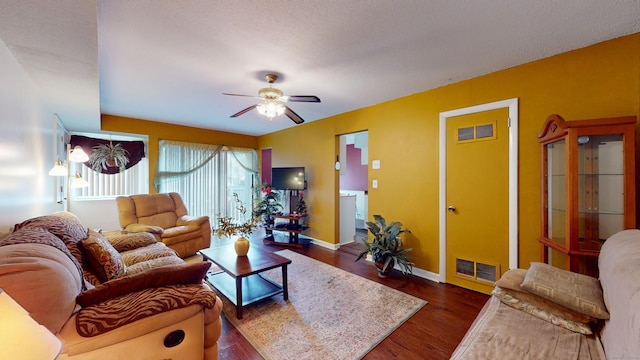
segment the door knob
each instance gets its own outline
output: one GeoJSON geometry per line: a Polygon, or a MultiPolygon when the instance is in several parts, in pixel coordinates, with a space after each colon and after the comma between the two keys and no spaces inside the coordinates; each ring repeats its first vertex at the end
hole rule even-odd
{"type": "Polygon", "coordinates": [[[456,211],[456,207],[454,206],[448,206],[447,210],[451,212],[455,212],[456,211]]]}

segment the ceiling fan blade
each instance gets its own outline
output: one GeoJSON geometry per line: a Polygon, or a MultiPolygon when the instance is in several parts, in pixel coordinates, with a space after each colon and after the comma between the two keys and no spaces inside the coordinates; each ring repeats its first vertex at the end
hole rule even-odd
{"type": "Polygon", "coordinates": [[[250,97],[254,97],[256,96],[250,95],[239,94],[227,93],[222,93],[223,95],[234,96],[250,97]]]}
{"type": "Polygon", "coordinates": [[[319,103],[322,101],[317,96],[311,95],[289,95],[291,96],[287,96],[288,100],[288,101],[295,102],[314,102],[319,103]]]}
{"type": "Polygon", "coordinates": [[[255,104],[242,110],[230,116],[232,118],[234,118],[244,114],[245,113],[252,110],[257,107],[257,104],[255,104]]]}
{"type": "Polygon", "coordinates": [[[304,122],[304,118],[303,120],[299,115],[289,108],[290,107],[285,106],[285,115],[287,116],[297,124],[300,124],[304,122]]]}

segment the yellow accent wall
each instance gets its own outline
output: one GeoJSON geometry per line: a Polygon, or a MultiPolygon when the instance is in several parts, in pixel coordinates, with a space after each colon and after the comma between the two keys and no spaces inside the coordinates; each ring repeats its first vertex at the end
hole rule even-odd
{"type": "Polygon", "coordinates": [[[158,144],[159,140],[169,140],[209,144],[234,146],[250,148],[257,148],[257,137],[232,133],[171,124],[131,118],[103,114],[101,117],[101,129],[105,131],[123,132],[133,134],[143,134],[148,136],[148,152],[147,156],[149,161],[149,190],[152,194],[156,192],[153,184],[155,171],[158,160],[158,144]]]}
{"type": "Polygon", "coordinates": [[[517,97],[519,101],[520,135],[519,164],[519,264],[526,268],[531,261],[540,261],[541,251],[537,238],[540,234],[540,150],[536,135],[548,115],[556,112],[569,120],[638,115],[640,108],[640,34],[634,34],[548,58],[328,118],[259,137],[258,142],[259,149],[272,147],[273,166],[306,166],[309,187],[305,195],[309,211],[309,236],[336,244],[337,174],[333,166],[337,155],[336,136],[363,130],[369,130],[369,160],[380,160],[382,169],[372,170],[369,166],[369,179],[378,179],[378,188],[369,190],[369,215],[381,214],[388,219],[402,222],[411,232],[406,245],[414,248],[413,257],[417,267],[437,273],[439,265],[438,232],[438,158],[439,154],[438,131],[440,112],[517,97]]]}
{"type": "Polygon", "coordinates": [[[369,160],[381,160],[381,170],[369,170],[369,179],[378,179],[378,189],[369,188],[369,215],[381,214],[389,220],[401,221],[412,233],[404,240],[414,249],[412,256],[418,268],[437,273],[439,266],[438,155],[439,112],[517,97],[520,105],[519,193],[519,264],[527,268],[530,261],[540,261],[541,250],[537,238],[540,234],[540,150],[536,135],[549,114],[558,113],[568,120],[637,115],[640,111],[640,34],[634,34],[519,66],[305,124],[281,131],[257,137],[108,115],[102,115],[102,130],[143,134],[149,136],[150,190],[154,191],[152,186],[158,154],[158,139],[165,139],[256,148],[272,148],[273,167],[306,166],[309,189],[304,193],[310,215],[307,235],[337,245],[338,174],[333,168],[338,151],[337,136],[367,129],[369,133],[369,160]]]}

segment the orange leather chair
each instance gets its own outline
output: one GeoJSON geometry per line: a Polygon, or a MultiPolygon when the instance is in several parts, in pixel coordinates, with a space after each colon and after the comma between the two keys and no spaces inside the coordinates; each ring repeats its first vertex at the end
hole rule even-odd
{"type": "Polygon", "coordinates": [[[119,213],[119,221],[122,228],[128,232],[150,232],[159,240],[177,252],[180,257],[184,258],[194,255],[197,251],[210,246],[212,228],[208,216],[193,217],[188,215],[188,212],[181,197],[177,192],[157,194],[145,194],[117,197],[116,201],[119,213]]]}

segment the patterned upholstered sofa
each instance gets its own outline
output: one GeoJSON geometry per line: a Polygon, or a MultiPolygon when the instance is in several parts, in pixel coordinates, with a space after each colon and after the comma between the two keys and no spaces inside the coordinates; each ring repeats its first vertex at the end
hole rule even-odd
{"type": "Polygon", "coordinates": [[[76,216],[67,212],[58,212],[53,214],[29,219],[15,226],[14,231],[0,239],[0,287],[31,314],[33,318],[54,333],[62,342],[61,359],[218,359],[217,341],[221,331],[221,318],[222,302],[202,280],[210,265],[204,262],[185,263],[174,251],[147,233],[130,234],[106,238],[97,232],[84,228],[76,216]]]}
{"type": "Polygon", "coordinates": [[[613,235],[604,243],[598,259],[599,279],[569,272],[539,263],[533,263],[529,269],[510,269],[497,283],[493,294],[453,354],[452,359],[627,359],[640,359],[640,230],[625,230],[613,235]]]}

